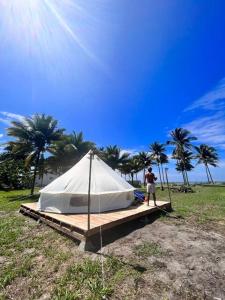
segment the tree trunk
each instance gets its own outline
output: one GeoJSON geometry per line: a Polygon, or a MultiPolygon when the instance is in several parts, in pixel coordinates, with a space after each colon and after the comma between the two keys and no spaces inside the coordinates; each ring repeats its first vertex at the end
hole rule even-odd
{"type": "Polygon", "coordinates": [[[184,171],[181,171],[182,173],[184,185],[186,185],[186,179],[184,173],[184,171]]]}
{"type": "Polygon", "coordinates": [[[165,182],[164,169],[162,163],[161,166],[162,174],[163,184],[165,184],[165,182]]]}
{"type": "Polygon", "coordinates": [[[208,171],[208,172],[211,179],[211,181],[214,185],[214,181],[213,181],[211,173],[207,164],[206,163],[208,171]]]}
{"type": "Polygon", "coordinates": [[[208,171],[206,163],[205,165],[207,178],[208,180],[209,185],[210,183],[210,181],[208,171]]]}
{"type": "Polygon", "coordinates": [[[159,174],[160,178],[161,189],[163,192],[164,188],[162,183],[161,170],[160,172],[160,167],[159,163],[157,163],[158,165],[159,174]]]}
{"type": "MultiPolygon", "coordinates": [[[[183,179],[184,186],[185,184],[186,186],[186,181],[184,173],[184,171],[181,171],[183,179]]],[[[181,160],[179,159],[177,159],[177,164],[179,164],[181,160]]]]}
{"type": "Polygon", "coordinates": [[[133,186],[133,179],[134,175],[135,174],[131,173],[131,180],[133,186]]]}
{"type": "Polygon", "coordinates": [[[34,191],[36,176],[38,166],[40,155],[40,150],[37,154],[37,156],[35,161],[34,172],[32,184],[31,191],[31,195],[33,195],[34,191]]]}
{"type": "Polygon", "coordinates": [[[188,186],[190,186],[188,175],[187,171],[185,170],[186,181],[188,186]]]}
{"type": "Polygon", "coordinates": [[[145,168],[144,166],[143,173],[143,184],[145,187],[145,168]]]}

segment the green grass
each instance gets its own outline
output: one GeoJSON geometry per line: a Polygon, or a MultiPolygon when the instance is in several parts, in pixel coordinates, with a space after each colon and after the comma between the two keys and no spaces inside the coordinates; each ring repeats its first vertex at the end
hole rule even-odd
{"type": "Polygon", "coordinates": [[[92,299],[107,299],[113,292],[114,288],[118,286],[125,278],[132,277],[137,279],[141,275],[142,271],[137,269],[131,264],[122,262],[122,261],[112,256],[108,256],[103,262],[104,268],[104,273],[102,273],[102,263],[100,259],[92,260],[90,258],[86,258],[82,261],[69,267],[64,275],[56,282],[56,286],[53,295],[53,299],[57,300],[62,299],[87,299],[85,300],[92,299]]]}
{"type": "Polygon", "coordinates": [[[30,257],[26,257],[19,266],[17,265],[16,261],[8,265],[1,270],[0,283],[0,288],[3,288],[10,284],[15,278],[20,277],[26,277],[31,271],[32,265],[32,261],[30,257]]]}
{"type": "MultiPolygon", "coordinates": [[[[0,191],[0,211],[5,213],[13,211],[18,210],[21,204],[21,203],[25,203],[32,202],[37,200],[39,196],[37,194],[32,196],[30,196],[30,190],[16,190],[7,192],[3,191],[0,191]]],[[[37,189],[36,192],[38,191],[37,189]]]]}
{"type": "Polygon", "coordinates": [[[6,291],[7,286],[12,285],[18,281],[25,280],[29,283],[31,293],[27,297],[30,299],[38,298],[42,295],[43,291],[41,287],[50,279],[51,283],[51,299],[101,299],[104,297],[109,297],[120,282],[130,277],[138,279],[144,268],[131,264],[124,263],[112,255],[104,259],[104,282],[103,279],[101,261],[98,259],[91,260],[75,249],[73,241],[44,226],[39,225],[30,219],[18,213],[19,208],[22,203],[35,201],[34,197],[29,197],[29,191],[18,191],[4,192],[0,191],[0,259],[5,259],[0,269],[0,299],[7,299],[9,297],[6,291]]]}
{"type": "Polygon", "coordinates": [[[0,253],[1,255],[1,252],[4,248],[9,246],[10,247],[18,238],[21,233],[21,228],[24,224],[25,222],[26,221],[21,218],[13,215],[9,216],[5,216],[1,217],[0,222],[0,242],[1,246],[0,253]]]}
{"type": "MultiPolygon", "coordinates": [[[[214,186],[210,187],[196,186],[193,187],[194,193],[185,193],[173,192],[171,193],[172,199],[172,206],[174,210],[174,214],[182,216],[184,218],[188,218],[193,217],[199,223],[204,223],[212,221],[215,222],[224,222],[225,218],[225,187],[218,187],[214,186]]],[[[158,188],[156,193],[157,199],[161,200],[165,200],[169,201],[168,193],[168,189],[162,191],[158,188]]],[[[146,190],[142,189],[144,191],[146,190]]]]}
{"type": "Polygon", "coordinates": [[[47,263],[46,267],[51,266],[50,270],[52,269],[55,271],[59,269],[61,264],[62,264],[72,256],[70,252],[60,248],[60,246],[72,242],[62,236],[59,236],[57,232],[41,228],[38,224],[18,213],[21,203],[30,202],[35,201],[39,196],[29,197],[29,190],[19,190],[21,191],[0,192],[0,258],[4,258],[5,262],[0,268],[0,298],[4,299],[4,294],[1,293],[3,289],[14,282],[18,278],[26,277],[27,278],[33,278],[32,266],[37,264],[34,259],[40,254],[47,263]]]}
{"type": "Polygon", "coordinates": [[[112,290],[108,282],[105,286],[102,276],[101,269],[101,264],[99,260],[95,260],[85,259],[83,262],[73,265],[68,268],[66,273],[57,283],[54,293],[53,299],[80,299],[83,294],[85,299],[101,299],[105,296],[109,296],[112,292],[112,290]]]}
{"type": "Polygon", "coordinates": [[[145,242],[145,243],[138,245],[134,247],[134,252],[137,256],[144,257],[155,256],[159,256],[163,255],[163,252],[160,246],[160,245],[157,244],[152,242],[145,242]]]}
{"type": "MultiPolygon", "coordinates": [[[[35,201],[37,197],[29,197],[29,190],[22,191],[0,192],[0,258],[1,262],[0,275],[0,299],[16,298],[10,295],[10,289],[18,290],[17,282],[27,282],[27,287],[24,289],[28,292],[24,298],[31,299],[39,299],[47,289],[51,299],[101,299],[104,297],[109,298],[114,292],[120,290],[120,285],[127,280],[132,280],[136,282],[141,278],[143,272],[153,272],[154,268],[150,266],[141,267],[138,263],[142,260],[146,262],[145,258],[152,256],[156,258],[164,254],[160,246],[156,244],[147,242],[140,244],[133,249],[132,262],[129,257],[125,262],[112,255],[104,258],[104,285],[102,276],[101,261],[95,258],[90,259],[87,254],[80,253],[74,245],[73,241],[59,234],[55,231],[43,225],[39,225],[29,218],[19,214],[18,211],[21,203],[35,201]]],[[[186,219],[199,223],[224,224],[225,216],[225,187],[208,187],[196,186],[194,189],[195,193],[186,194],[182,193],[172,193],[172,205],[174,209],[173,214],[180,215],[186,219]]],[[[160,200],[168,200],[168,195],[167,190],[163,191],[157,190],[157,198],[160,200]]],[[[23,284],[19,287],[23,289],[23,284]]],[[[20,296],[24,294],[22,290],[20,296]]]]}

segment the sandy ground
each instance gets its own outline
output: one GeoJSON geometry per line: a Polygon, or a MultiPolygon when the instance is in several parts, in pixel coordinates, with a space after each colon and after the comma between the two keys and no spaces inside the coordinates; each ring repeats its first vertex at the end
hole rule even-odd
{"type": "MultiPolygon", "coordinates": [[[[139,257],[137,261],[142,267],[146,269],[139,281],[133,283],[133,287],[134,291],[127,297],[132,286],[131,281],[125,285],[121,285],[120,289],[114,294],[113,299],[213,299],[217,300],[221,299],[225,299],[225,234],[215,232],[211,229],[197,227],[182,220],[167,219],[165,220],[157,219],[159,220],[150,220],[150,224],[137,228],[131,223],[123,227],[124,235],[131,231],[128,235],[120,238],[103,247],[103,254],[112,253],[125,261],[130,261],[135,260],[133,248],[144,243],[155,243],[159,245],[163,254],[154,256],[139,257]],[[147,271],[151,268],[152,272],[147,271]]],[[[111,240],[117,237],[116,231],[111,231],[111,240]]],[[[103,238],[107,241],[107,236],[103,238]]]]}

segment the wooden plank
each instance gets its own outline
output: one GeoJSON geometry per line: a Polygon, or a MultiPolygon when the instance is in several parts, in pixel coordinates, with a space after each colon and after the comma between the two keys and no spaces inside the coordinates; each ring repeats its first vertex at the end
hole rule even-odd
{"type": "Polygon", "coordinates": [[[105,220],[109,222],[109,221],[113,221],[119,218],[117,217],[112,214],[99,213],[101,214],[97,214],[91,215],[91,218],[102,218],[100,219],[105,220]]]}
{"type": "MultiPolygon", "coordinates": [[[[30,205],[31,204],[27,205],[22,205],[22,207],[27,207],[37,213],[42,216],[45,216],[46,218],[50,218],[58,221],[62,223],[64,223],[71,226],[72,225],[76,227],[78,226],[80,229],[85,230],[87,229],[85,225],[84,226],[84,221],[77,222],[76,217],[74,220],[74,216],[73,214],[71,219],[70,216],[70,215],[61,214],[51,213],[43,212],[39,212],[36,210],[35,209],[35,205],[30,205]]],[[[34,204],[36,203],[31,203],[34,204]]]]}
{"type": "Polygon", "coordinates": [[[61,220],[59,221],[66,223],[70,225],[77,226],[81,227],[82,229],[86,229],[85,221],[83,219],[83,221],[78,219],[78,221],[76,217],[77,216],[72,217],[64,215],[56,214],[52,215],[51,213],[40,213],[43,215],[51,217],[57,220],[61,220]]]}
{"type": "Polygon", "coordinates": [[[76,231],[74,231],[75,228],[72,229],[72,231],[69,227],[65,227],[54,222],[53,220],[51,221],[30,210],[26,210],[26,208],[22,207],[21,206],[20,212],[26,215],[28,215],[36,219],[36,220],[40,220],[41,222],[46,224],[51,227],[57,230],[58,231],[62,232],[68,236],[73,238],[74,239],[79,240],[79,241],[84,239],[84,233],[82,233],[82,234],[76,231]]]}
{"type": "MultiPolygon", "coordinates": [[[[147,210],[141,211],[135,214],[130,215],[123,218],[121,218],[113,222],[108,223],[104,224],[101,225],[101,230],[103,231],[107,229],[109,229],[122,224],[130,221],[136,219],[140,218],[140,217],[149,215],[155,212],[155,211],[159,211],[157,207],[153,207],[151,210],[147,210]]],[[[86,232],[86,236],[90,236],[95,234],[100,231],[100,226],[98,227],[92,228],[88,231],[86,232]]],[[[160,207],[162,209],[166,209],[170,207],[169,203],[167,204],[165,204],[160,207]]]]}
{"type": "MultiPolygon", "coordinates": [[[[56,214],[43,214],[43,213],[36,210],[36,211],[28,207],[27,211],[25,205],[23,205],[22,204],[21,209],[26,210],[26,212],[27,214],[32,216],[36,218],[36,219],[40,219],[42,218],[46,220],[48,220],[54,223],[60,223],[60,226],[63,226],[69,228],[71,232],[71,225],[69,222],[65,222],[65,221],[60,219],[60,217],[58,218],[57,219],[58,215],[56,214]]],[[[72,229],[78,231],[76,232],[81,232],[82,234],[85,232],[86,228],[82,228],[81,226],[79,227],[74,225],[73,224],[72,229]]]]}
{"type": "MultiPolygon", "coordinates": [[[[96,214],[97,213],[92,214],[90,219],[91,223],[91,227],[90,230],[87,230],[87,214],[61,214],[55,213],[41,212],[37,210],[37,203],[29,203],[21,205],[21,209],[27,214],[39,219],[48,225],[60,231],[64,232],[65,230],[73,234],[77,234],[79,239],[90,236],[99,232],[99,229],[105,230],[124,223],[153,213],[159,209],[152,205],[147,207],[146,203],[139,206],[131,207],[126,209],[118,210],[96,214]]],[[[159,208],[164,209],[170,209],[170,203],[163,201],[157,201],[159,208]]]]}
{"type": "MultiPolygon", "coordinates": [[[[51,213],[43,212],[39,212],[36,210],[34,210],[35,205],[21,205],[21,207],[25,207],[26,208],[30,211],[32,211],[41,216],[45,217],[46,219],[50,219],[54,222],[61,222],[61,223],[71,227],[71,226],[82,230],[85,231],[87,230],[87,217],[84,213],[84,215],[80,215],[74,214],[73,215],[69,214],[70,215],[62,214],[51,213]]],[[[97,223],[92,220],[91,224],[92,226],[90,227],[94,227],[99,226],[99,223],[97,223]]]]}
{"type": "MultiPolygon", "coordinates": [[[[87,224],[87,215],[85,214],[60,214],[45,212],[41,212],[42,215],[48,216],[50,217],[72,225],[79,225],[81,228],[86,229],[87,229],[86,222],[87,224]]],[[[98,219],[96,223],[96,217],[99,218],[99,214],[91,214],[91,217],[92,227],[98,226],[99,225],[99,221],[98,219]]],[[[30,209],[36,210],[36,203],[29,203],[24,206],[27,207],[30,209]]],[[[108,218],[100,218],[108,222],[112,220],[107,217],[108,218]]],[[[115,218],[111,219],[114,220],[115,218]]],[[[102,222],[105,223],[104,221],[102,222]]]]}

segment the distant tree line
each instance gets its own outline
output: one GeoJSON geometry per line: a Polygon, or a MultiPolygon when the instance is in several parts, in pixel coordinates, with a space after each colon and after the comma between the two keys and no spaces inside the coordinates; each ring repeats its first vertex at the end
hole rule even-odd
{"type": "Polygon", "coordinates": [[[216,167],[218,163],[218,155],[216,149],[208,145],[202,144],[198,146],[193,146],[193,141],[198,140],[188,130],[181,128],[177,128],[170,133],[170,139],[164,143],[156,142],[151,143],[147,150],[134,155],[124,152],[116,145],[112,145],[104,147],[98,147],[94,142],[85,140],[82,132],[66,134],[64,128],[58,128],[58,121],[51,116],[43,114],[36,114],[30,117],[26,117],[21,121],[12,121],[10,126],[7,130],[8,136],[13,138],[5,145],[4,152],[0,154],[0,187],[19,188],[31,188],[31,194],[34,193],[35,182],[37,175],[42,178],[45,173],[54,173],[60,175],[64,173],[82,158],[90,149],[95,150],[98,154],[112,169],[117,170],[127,179],[131,180],[132,183],[139,172],[143,171],[143,183],[146,170],[149,166],[156,165],[158,170],[161,189],[164,190],[165,178],[165,167],[169,161],[166,151],[167,146],[173,148],[171,159],[176,160],[176,170],[182,174],[184,185],[190,185],[189,181],[188,172],[194,169],[193,161],[196,160],[196,164],[204,164],[208,183],[214,183],[210,170],[210,166],[216,167]]]}

